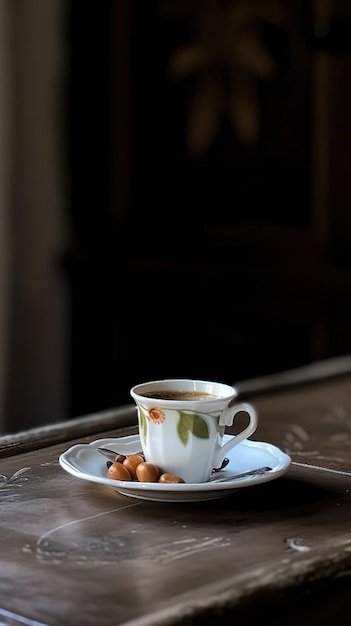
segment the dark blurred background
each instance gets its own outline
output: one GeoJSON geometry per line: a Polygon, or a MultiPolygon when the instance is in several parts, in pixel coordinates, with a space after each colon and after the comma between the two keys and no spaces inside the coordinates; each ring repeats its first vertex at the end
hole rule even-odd
{"type": "Polygon", "coordinates": [[[95,412],[130,402],[129,387],[150,378],[179,377],[209,378],[232,383],[351,352],[351,196],[350,173],[351,108],[351,4],[346,0],[147,0],[115,0],[72,2],[64,0],[3,0],[0,11],[0,432],[9,432],[95,412]]]}

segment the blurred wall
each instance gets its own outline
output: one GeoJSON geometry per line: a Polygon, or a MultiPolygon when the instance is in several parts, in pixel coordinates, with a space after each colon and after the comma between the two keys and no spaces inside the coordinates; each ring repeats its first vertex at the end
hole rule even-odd
{"type": "Polygon", "coordinates": [[[232,0],[201,3],[197,0],[106,1],[101,4],[85,3],[83,21],[80,3],[70,3],[72,43],[70,72],[72,188],[70,203],[75,232],[75,245],[68,263],[72,286],[71,379],[73,415],[89,413],[129,401],[129,387],[138,380],[188,375],[232,382],[263,375],[350,352],[351,336],[350,189],[349,183],[350,110],[350,2],[307,0],[232,0]]]}
{"type": "Polygon", "coordinates": [[[5,404],[7,365],[7,351],[8,347],[7,336],[9,295],[8,291],[9,271],[9,252],[8,248],[9,242],[8,210],[9,190],[9,139],[8,130],[9,112],[8,71],[8,26],[6,0],[0,0],[0,83],[2,87],[0,93],[0,161],[1,165],[0,172],[0,432],[2,431],[5,419],[5,404]]]}
{"type": "Polygon", "coordinates": [[[2,298],[0,322],[0,363],[2,410],[2,429],[10,432],[66,418],[66,403],[65,399],[67,346],[66,342],[67,296],[60,266],[60,259],[67,235],[65,204],[64,135],[65,41],[65,1],[61,0],[1,0],[0,28],[7,31],[0,36],[1,46],[7,45],[7,51],[2,50],[0,68],[2,87],[0,94],[0,130],[6,130],[7,143],[2,142],[2,154],[1,203],[1,234],[2,238],[0,287],[2,298]],[[8,116],[6,111],[9,101],[12,107],[8,116]],[[4,82],[4,73],[8,73],[8,81],[4,82]]]}

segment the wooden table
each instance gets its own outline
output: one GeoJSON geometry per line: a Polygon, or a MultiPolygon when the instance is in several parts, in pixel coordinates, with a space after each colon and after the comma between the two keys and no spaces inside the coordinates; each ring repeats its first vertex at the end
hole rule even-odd
{"type": "Polygon", "coordinates": [[[298,619],[310,624],[327,624],[338,619],[350,608],[351,548],[351,357],[345,357],[260,380],[242,382],[237,385],[240,397],[251,400],[259,412],[260,424],[252,439],[274,443],[292,457],[292,464],[285,475],[271,482],[239,490],[228,497],[208,502],[170,503],[145,502],[120,495],[112,489],[76,478],[65,472],[58,462],[59,455],[71,445],[111,436],[122,436],[136,432],[136,413],[133,405],[51,426],[0,438],[1,471],[0,484],[1,511],[0,516],[0,624],[17,624],[61,626],[158,626],[217,623],[222,618],[236,620],[235,624],[296,624],[298,619]]]}

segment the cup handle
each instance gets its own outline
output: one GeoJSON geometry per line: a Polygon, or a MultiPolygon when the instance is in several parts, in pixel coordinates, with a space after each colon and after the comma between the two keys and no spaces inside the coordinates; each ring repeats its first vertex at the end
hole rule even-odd
{"type": "Polygon", "coordinates": [[[216,460],[215,467],[219,467],[227,453],[233,448],[256,431],[258,424],[258,417],[256,411],[252,405],[248,403],[239,403],[227,409],[225,417],[225,423],[229,426],[233,424],[237,413],[244,412],[249,416],[249,424],[239,433],[233,436],[223,445],[221,447],[217,455],[216,460]]]}

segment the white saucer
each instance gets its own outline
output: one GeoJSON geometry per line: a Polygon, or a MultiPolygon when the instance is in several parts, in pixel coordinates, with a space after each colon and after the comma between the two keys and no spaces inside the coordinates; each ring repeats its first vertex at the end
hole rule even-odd
{"type": "Polygon", "coordinates": [[[291,458],[274,445],[264,442],[245,440],[228,453],[229,463],[219,475],[223,476],[250,471],[268,465],[272,470],[262,475],[253,475],[221,482],[211,482],[191,484],[168,484],[119,481],[107,478],[106,458],[97,450],[98,446],[114,450],[122,454],[128,455],[141,450],[139,435],[133,435],[125,437],[94,440],[89,444],[79,444],[73,446],[59,456],[60,467],[77,478],[109,486],[123,495],[144,500],[170,502],[186,502],[217,499],[229,495],[239,488],[256,485],[273,480],[285,474],[291,463],[291,458]]]}

